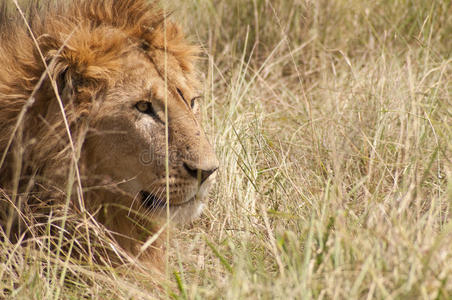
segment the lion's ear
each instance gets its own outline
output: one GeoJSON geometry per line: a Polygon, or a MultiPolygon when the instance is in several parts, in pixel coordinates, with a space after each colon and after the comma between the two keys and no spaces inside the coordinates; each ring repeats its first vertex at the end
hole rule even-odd
{"type": "MultiPolygon", "coordinates": [[[[64,67],[59,68],[59,72],[54,69],[53,80],[57,88],[57,94],[63,105],[66,115],[71,123],[85,117],[89,114],[93,97],[90,88],[84,85],[84,81],[80,75],[72,70],[70,66],[64,64],[64,67]]],[[[47,118],[50,118],[54,116],[61,116],[59,101],[51,101],[47,107],[47,118]]],[[[53,87],[51,93],[56,93],[55,89],[53,87]]],[[[56,97],[52,98],[56,100],[56,97]]]]}
{"type": "Polygon", "coordinates": [[[61,99],[64,104],[66,104],[75,100],[76,90],[76,86],[74,86],[74,81],[73,76],[71,73],[71,71],[67,65],[60,69],[62,70],[57,71],[54,78],[58,92],[58,95],[61,99]]]}
{"type": "Polygon", "coordinates": [[[54,79],[58,90],[58,93],[63,103],[68,103],[79,104],[85,102],[91,102],[96,93],[100,88],[101,84],[100,82],[91,78],[85,76],[78,70],[76,65],[69,64],[65,61],[60,64],[61,66],[56,70],[54,79]]]}
{"type": "Polygon", "coordinates": [[[58,80],[67,88],[71,88],[76,95],[78,100],[82,101],[86,100],[91,101],[94,96],[109,85],[122,71],[122,59],[126,52],[130,51],[131,47],[125,47],[129,42],[126,36],[120,35],[113,35],[111,30],[102,27],[98,28],[82,28],[76,31],[66,43],[63,49],[57,54],[60,67],[57,68],[59,72],[58,80]],[[63,78],[60,77],[64,74],[63,78]]]}
{"type": "MultiPolygon", "coordinates": [[[[35,53],[38,58],[42,53],[45,58],[45,62],[46,66],[43,66],[43,73],[48,69],[51,82],[51,85],[56,84],[58,95],[65,104],[69,100],[68,96],[73,94],[75,90],[74,82],[72,78],[73,68],[70,61],[67,58],[67,54],[69,50],[67,46],[59,40],[51,35],[42,35],[39,40],[39,49],[40,53],[35,53]]],[[[51,87],[52,93],[56,93],[55,88],[51,87]]]]}

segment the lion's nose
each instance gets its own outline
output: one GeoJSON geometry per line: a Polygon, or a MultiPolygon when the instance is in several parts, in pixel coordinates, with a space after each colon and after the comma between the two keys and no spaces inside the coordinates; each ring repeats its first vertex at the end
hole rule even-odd
{"type": "Polygon", "coordinates": [[[183,165],[186,171],[193,177],[199,180],[201,184],[218,169],[217,165],[214,166],[209,168],[205,167],[204,168],[197,166],[194,164],[190,162],[184,162],[183,165]]]}

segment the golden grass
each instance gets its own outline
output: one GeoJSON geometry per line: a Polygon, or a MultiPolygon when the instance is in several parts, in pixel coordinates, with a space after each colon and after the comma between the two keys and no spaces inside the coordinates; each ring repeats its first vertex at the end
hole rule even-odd
{"type": "Polygon", "coordinates": [[[122,299],[173,298],[204,299],[280,298],[323,299],[450,299],[452,295],[452,229],[450,214],[452,195],[452,4],[450,0],[432,1],[365,1],[349,0],[327,1],[284,0],[223,1],[192,0],[169,3],[176,8],[173,18],[183,23],[193,37],[201,42],[205,49],[204,71],[205,93],[204,121],[221,161],[218,182],[212,192],[207,211],[194,225],[172,232],[166,289],[157,290],[149,277],[128,271],[82,265],[64,256],[57,259],[47,250],[45,237],[40,251],[0,242],[0,297],[26,299],[79,298],[122,299]]]}

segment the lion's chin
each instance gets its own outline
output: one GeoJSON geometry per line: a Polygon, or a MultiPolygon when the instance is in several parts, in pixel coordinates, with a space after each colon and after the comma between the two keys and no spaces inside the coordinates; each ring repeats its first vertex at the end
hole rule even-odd
{"type": "Polygon", "coordinates": [[[200,217],[205,206],[205,204],[198,200],[194,199],[194,200],[181,205],[170,207],[170,216],[176,223],[180,224],[184,224],[189,223],[200,217]]]}
{"type": "Polygon", "coordinates": [[[142,204],[147,208],[150,216],[163,220],[168,219],[168,208],[169,208],[169,215],[171,222],[179,224],[186,224],[191,222],[200,217],[205,206],[203,200],[207,200],[208,192],[213,182],[212,178],[203,183],[194,196],[182,202],[174,203],[170,203],[169,207],[168,207],[166,201],[146,191],[140,191],[142,204]]]}
{"type": "Polygon", "coordinates": [[[200,216],[205,206],[203,202],[198,198],[196,196],[184,202],[173,205],[171,203],[167,209],[166,203],[156,198],[150,194],[146,192],[140,192],[143,199],[143,202],[148,209],[152,217],[164,220],[168,218],[168,209],[169,207],[169,216],[170,220],[174,223],[180,224],[184,224],[192,222],[200,216]]]}
{"type": "MultiPolygon", "coordinates": [[[[174,223],[181,224],[186,224],[191,222],[198,218],[201,214],[205,206],[203,202],[198,200],[194,199],[193,200],[180,205],[175,206],[169,205],[169,216],[170,220],[174,223]]],[[[166,220],[168,217],[167,212],[167,206],[161,207],[153,210],[152,216],[156,217],[162,220],[166,220]]]]}

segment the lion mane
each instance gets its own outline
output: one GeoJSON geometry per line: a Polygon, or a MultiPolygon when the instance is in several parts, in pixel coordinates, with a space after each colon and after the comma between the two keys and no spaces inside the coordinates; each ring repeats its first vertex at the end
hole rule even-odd
{"type": "MultiPolygon", "coordinates": [[[[143,49],[155,64],[163,64],[159,50],[170,54],[177,62],[182,72],[193,73],[193,63],[199,49],[185,40],[178,26],[169,21],[158,4],[144,0],[74,0],[69,2],[63,1],[33,1],[21,10],[3,3],[0,13],[0,120],[0,199],[3,206],[0,215],[4,236],[18,238],[25,232],[38,224],[45,224],[49,215],[62,215],[65,210],[78,216],[83,215],[88,198],[79,188],[84,181],[84,170],[90,168],[80,160],[80,154],[87,131],[88,124],[92,121],[89,112],[97,107],[95,99],[106,93],[106,89],[122,71],[121,60],[132,47],[143,49]]],[[[146,255],[155,262],[161,254],[162,245],[155,241],[146,255]]],[[[107,235],[116,228],[103,229],[94,221],[90,221],[96,212],[91,212],[83,218],[93,229],[100,228],[107,235]]],[[[143,247],[146,240],[141,239],[137,245],[119,244],[128,253],[137,254],[133,249],[143,247]]],[[[121,233],[133,232],[134,228],[121,228],[121,233]]],[[[161,227],[151,227],[154,234],[161,227]]]]}

